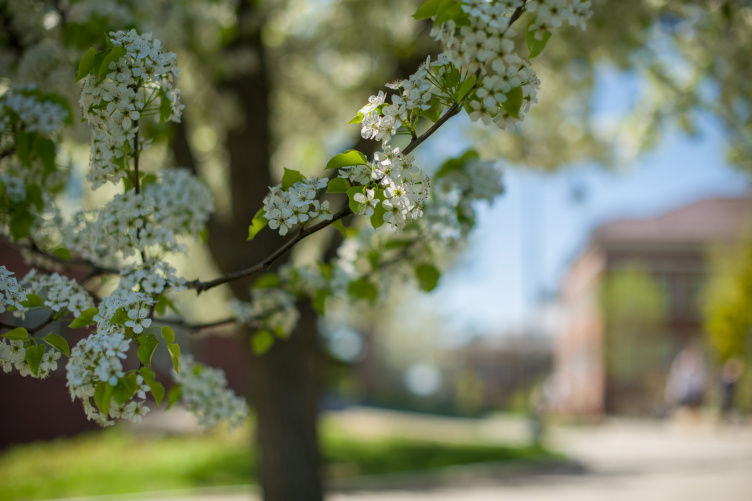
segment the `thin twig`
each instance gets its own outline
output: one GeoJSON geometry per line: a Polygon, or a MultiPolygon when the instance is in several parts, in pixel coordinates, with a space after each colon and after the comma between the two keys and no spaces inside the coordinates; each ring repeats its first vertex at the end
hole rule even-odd
{"type": "Polygon", "coordinates": [[[195,289],[199,293],[212,288],[234,280],[251,277],[269,269],[273,263],[283,256],[295,245],[302,239],[327,227],[339,220],[352,214],[348,205],[336,214],[330,220],[326,220],[312,226],[303,229],[296,234],[295,237],[288,241],[261,262],[249,268],[228,274],[210,281],[204,282],[197,280],[187,283],[187,287],[195,289]]]}
{"type": "Polygon", "coordinates": [[[91,270],[92,274],[96,275],[109,274],[118,274],[121,272],[117,269],[100,266],[88,260],[68,260],[42,250],[33,240],[29,246],[16,243],[12,241],[6,235],[0,235],[0,243],[12,248],[19,250],[24,250],[33,252],[51,261],[60,265],[67,270],[78,268],[82,268],[91,270]]]}
{"type": "MultiPolygon", "coordinates": [[[[49,318],[45,321],[35,327],[26,329],[29,334],[33,335],[40,331],[51,324],[61,320],[56,318],[51,314],[49,318]]],[[[22,326],[18,326],[1,322],[0,323],[0,328],[11,330],[21,327],[22,326]]]]}

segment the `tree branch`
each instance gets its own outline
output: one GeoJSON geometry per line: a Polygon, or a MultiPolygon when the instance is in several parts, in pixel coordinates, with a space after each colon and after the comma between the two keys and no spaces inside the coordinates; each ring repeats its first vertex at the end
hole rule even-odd
{"type": "Polygon", "coordinates": [[[119,274],[120,270],[112,268],[100,266],[88,260],[68,260],[42,250],[33,240],[29,246],[19,244],[13,241],[5,235],[0,235],[0,243],[8,247],[18,250],[30,251],[39,255],[57,264],[61,265],[64,269],[69,270],[76,268],[90,269],[91,276],[95,276],[105,274],[119,274]]]}
{"type": "Polygon", "coordinates": [[[339,220],[352,214],[348,205],[336,214],[330,220],[326,220],[312,226],[303,229],[296,234],[295,237],[288,241],[261,262],[256,265],[249,268],[228,274],[210,281],[204,282],[198,280],[188,283],[187,286],[194,289],[199,293],[231,281],[243,278],[251,277],[269,269],[273,263],[283,256],[295,245],[302,239],[327,227],[339,220]]]}
{"type": "MultiPolygon", "coordinates": [[[[26,328],[27,332],[31,335],[35,334],[51,324],[56,322],[60,320],[55,318],[52,313],[48,319],[37,326],[32,328],[26,328]]],[[[0,322],[0,328],[5,329],[12,330],[21,327],[3,322],[0,322]]]]}

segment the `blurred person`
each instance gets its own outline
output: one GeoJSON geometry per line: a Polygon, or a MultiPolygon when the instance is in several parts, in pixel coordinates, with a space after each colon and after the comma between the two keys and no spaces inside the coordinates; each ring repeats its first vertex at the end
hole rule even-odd
{"type": "Polygon", "coordinates": [[[691,343],[678,353],[674,359],[671,366],[665,390],[665,399],[672,407],[686,410],[686,414],[694,421],[699,420],[699,414],[705,395],[707,384],[707,373],[703,353],[699,346],[695,343],[691,343]]]}
{"type": "Polygon", "coordinates": [[[736,357],[732,357],[725,362],[721,371],[720,379],[721,391],[721,422],[730,424],[739,421],[739,415],[735,408],[735,395],[738,382],[744,370],[744,365],[741,359],[736,357]]]}

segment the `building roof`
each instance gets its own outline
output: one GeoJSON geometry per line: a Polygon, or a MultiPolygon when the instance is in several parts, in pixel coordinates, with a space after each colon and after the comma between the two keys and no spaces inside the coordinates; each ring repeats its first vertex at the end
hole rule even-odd
{"type": "Polygon", "coordinates": [[[735,198],[711,198],[698,201],[664,213],[652,218],[615,220],[599,227],[593,231],[593,241],[600,244],[651,243],[706,243],[738,240],[742,234],[752,231],[752,197],[739,197],[735,198]]]}

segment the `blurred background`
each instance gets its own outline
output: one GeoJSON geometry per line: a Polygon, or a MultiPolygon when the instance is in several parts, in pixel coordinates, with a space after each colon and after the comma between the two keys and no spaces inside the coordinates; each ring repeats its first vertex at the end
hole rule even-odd
{"type": "MultiPolygon", "coordinates": [[[[748,47],[752,36],[752,9],[747,2],[646,0],[641,2],[599,0],[586,33],[562,28],[534,64],[541,78],[540,101],[519,131],[490,130],[459,116],[448,123],[415,156],[428,172],[471,147],[502,164],[506,193],[492,204],[478,205],[478,222],[466,245],[446,252],[440,286],[426,295],[408,281],[394,281],[379,305],[332,304],[326,318],[304,317],[302,329],[316,330],[312,348],[282,340],[293,350],[314,350],[320,362],[319,431],[326,481],[334,499],[422,499],[427,488],[438,499],[650,499],[749,499],[745,474],[752,470],[752,359],[751,126],[748,47]]],[[[210,1],[106,2],[108,9],[93,8],[94,2],[0,2],[3,74],[22,81],[35,59],[15,49],[14,41],[59,71],[73,73],[75,53],[101,35],[103,25],[150,30],[179,56],[187,117],[150,152],[153,166],[171,162],[192,168],[213,188],[218,208],[207,249],[196,243],[192,260],[178,263],[189,275],[206,277],[249,260],[249,248],[238,244],[265,191],[285,165],[315,176],[330,156],[350,146],[367,149],[348,120],[384,83],[405,77],[438,48],[427,35],[431,25],[410,18],[420,2],[303,0],[244,2],[210,1]],[[27,19],[40,19],[38,30],[21,31],[27,19]]],[[[183,411],[152,412],[141,426],[97,430],[67,397],[63,367],[44,382],[0,374],[0,500],[43,499],[129,494],[133,497],[249,498],[258,480],[257,409],[245,429],[204,434],[183,411]]],[[[185,341],[201,361],[225,369],[232,387],[258,405],[265,398],[254,385],[270,384],[269,371],[250,358],[247,339],[227,329],[185,341]]],[[[226,299],[247,294],[247,283],[177,302],[180,309],[205,322],[226,317],[226,299]]],[[[74,131],[66,153],[79,174],[87,167],[85,132],[74,131]]],[[[329,236],[315,237],[292,256],[299,263],[330,252],[329,236]]],[[[83,178],[74,176],[66,193],[71,208],[101,200],[86,193],[83,178]]],[[[3,246],[2,262],[23,276],[23,260],[3,246]]],[[[276,243],[270,239],[254,251],[261,255],[276,243]]],[[[75,88],[56,89],[76,101],[75,88]]]]}

